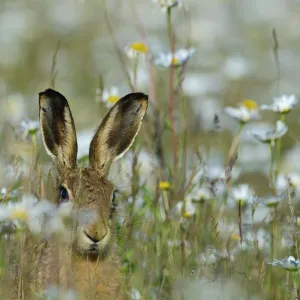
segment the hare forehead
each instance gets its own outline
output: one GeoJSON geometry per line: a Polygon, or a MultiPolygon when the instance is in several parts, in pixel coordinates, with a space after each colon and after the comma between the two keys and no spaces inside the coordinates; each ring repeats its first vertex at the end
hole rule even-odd
{"type": "Polygon", "coordinates": [[[62,184],[66,186],[73,194],[74,199],[75,201],[77,197],[81,197],[78,200],[89,203],[96,202],[96,203],[109,201],[111,197],[114,190],[113,184],[105,178],[101,177],[98,172],[92,169],[88,168],[77,168],[62,178],[62,184]]]}

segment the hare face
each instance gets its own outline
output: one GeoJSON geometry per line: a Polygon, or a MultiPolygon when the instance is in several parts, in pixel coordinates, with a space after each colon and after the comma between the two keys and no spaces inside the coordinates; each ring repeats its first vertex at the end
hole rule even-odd
{"type": "Polygon", "coordinates": [[[115,188],[107,179],[108,172],[113,161],[119,158],[128,150],[139,130],[147,107],[147,96],[141,93],[132,93],[120,99],[104,118],[91,143],[89,151],[89,166],[85,168],[78,166],[76,162],[77,148],[76,130],[71,112],[67,101],[63,95],[50,88],[39,94],[40,114],[40,122],[43,140],[46,150],[54,161],[57,172],[57,205],[70,201],[74,210],[79,213],[86,212],[88,217],[75,224],[73,244],[78,253],[96,256],[105,255],[110,249],[113,243],[113,235],[112,220],[114,209],[114,196],[115,188]]]}
{"type": "Polygon", "coordinates": [[[98,171],[91,168],[79,168],[79,167],[58,177],[57,188],[57,205],[67,202],[71,202],[73,209],[77,211],[81,216],[80,220],[73,227],[74,234],[72,235],[73,241],[73,246],[79,253],[84,254],[97,255],[104,254],[111,249],[113,241],[113,236],[112,219],[114,215],[115,205],[114,201],[115,195],[115,186],[106,179],[101,176],[98,171]]]}

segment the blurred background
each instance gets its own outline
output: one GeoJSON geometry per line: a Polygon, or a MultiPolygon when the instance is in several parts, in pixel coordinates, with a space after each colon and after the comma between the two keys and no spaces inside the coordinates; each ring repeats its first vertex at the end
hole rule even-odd
{"type": "MultiPolygon", "coordinates": [[[[130,92],[122,64],[130,71],[130,64],[123,50],[125,46],[136,41],[147,42],[149,49],[148,57],[155,56],[161,51],[170,51],[165,15],[157,4],[145,0],[135,1],[81,1],[0,1],[0,88],[1,126],[8,121],[16,124],[25,118],[37,119],[37,93],[52,85],[50,84],[55,76],[55,88],[64,94],[70,101],[78,130],[98,126],[102,113],[96,100],[96,91],[100,86],[107,88],[118,86],[120,95],[130,92]],[[55,68],[52,60],[55,55],[55,68]]],[[[270,103],[272,97],[284,93],[298,94],[298,78],[299,26],[300,3],[292,0],[282,1],[241,1],[225,0],[199,1],[186,0],[182,9],[173,10],[172,17],[177,49],[187,46],[193,46],[197,51],[188,64],[183,83],[183,91],[190,114],[189,129],[197,135],[210,130],[215,113],[220,117],[220,125],[223,130],[234,128],[235,124],[223,114],[223,106],[233,105],[246,98],[250,98],[259,103],[270,103]]],[[[138,90],[149,93],[152,101],[167,112],[166,104],[168,95],[168,73],[163,69],[155,68],[156,92],[149,92],[151,79],[144,59],[139,65],[138,76],[138,90]]],[[[289,117],[288,125],[298,123],[297,112],[289,117]]],[[[263,120],[272,120],[272,116],[266,112],[263,120]]],[[[286,149],[292,144],[291,138],[286,138],[286,149]]],[[[296,138],[297,134],[291,125],[291,135],[296,138]]]]}
{"type": "MultiPolygon", "coordinates": [[[[137,159],[134,151],[127,154],[125,161],[116,166],[112,179],[125,195],[120,219],[126,223],[127,216],[132,221],[134,214],[130,205],[134,202],[137,208],[147,206],[154,198],[159,201],[165,197],[164,191],[158,191],[158,182],[172,182],[173,154],[169,115],[169,68],[162,68],[154,63],[156,57],[170,50],[167,16],[158,5],[150,0],[112,0],[34,1],[2,0],[0,4],[0,145],[0,188],[12,183],[22,173],[26,182],[31,180],[32,154],[37,152],[40,165],[34,171],[44,167],[48,170],[51,164],[42,146],[40,137],[30,145],[20,138],[19,131],[36,130],[38,124],[32,123],[30,128],[26,122],[38,121],[38,93],[49,87],[55,88],[68,98],[78,133],[79,151],[78,158],[85,161],[89,144],[94,132],[109,108],[101,98],[117,89],[120,97],[135,90],[149,94],[149,109],[140,134],[137,159]],[[126,51],[126,47],[140,41],[147,46],[147,54],[140,57],[136,66],[126,51]],[[140,183],[135,191],[132,185],[136,182],[132,179],[134,160],[138,161],[140,183]],[[161,138],[164,162],[158,152],[157,136],[161,138]],[[23,164],[20,170],[10,169],[20,157],[23,164]],[[136,79],[134,87],[128,84],[136,79]]],[[[252,99],[259,105],[271,103],[273,97],[285,94],[300,95],[300,2],[296,0],[209,0],[184,0],[182,6],[172,8],[172,28],[175,40],[175,50],[194,47],[195,51],[184,65],[184,71],[180,68],[175,69],[174,89],[175,93],[175,126],[180,144],[179,156],[187,156],[183,173],[190,174],[200,152],[211,167],[220,166],[224,169],[233,138],[238,132],[238,123],[223,112],[226,106],[236,106],[245,99],[252,99]]],[[[218,210],[220,203],[205,206],[199,218],[186,226],[192,228],[190,236],[182,236],[177,220],[156,226],[153,233],[161,231],[160,239],[162,246],[159,259],[157,250],[147,246],[136,251],[137,242],[142,236],[148,244],[153,242],[156,236],[150,238],[151,229],[146,225],[125,230],[125,235],[130,237],[128,244],[120,242],[127,249],[122,257],[124,272],[133,275],[132,283],[138,288],[134,290],[131,299],[140,299],[141,295],[161,299],[172,294],[172,271],[175,279],[193,274],[211,278],[223,272],[233,271],[227,265],[220,271],[217,266],[212,270],[194,268],[194,264],[209,243],[218,243],[211,237],[203,237],[199,243],[199,248],[194,247],[195,224],[203,226],[198,228],[202,233],[209,224],[208,236],[215,228],[214,209],[218,210]],[[194,260],[181,265],[179,252],[186,247],[187,256],[191,253],[194,260]],[[148,275],[151,258],[156,263],[152,274],[148,275]],[[172,261],[169,251],[175,244],[177,251],[172,261]],[[144,262],[143,257],[149,253],[150,261],[144,262]],[[170,259],[164,265],[164,255],[170,259]],[[176,231],[172,232],[172,226],[177,226],[176,231]]],[[[271,190],[269,183],[270,155],[268,146],[254,140],[250,135],[252,130],[274,126],[278,116],[272,112],[262,111],[259,121],[246,125],[242,132],[237,165],[241,173],[236,182],[251,184],[258,196],[266,196],[271,190]]],[[[236,289],[236,284],[241,277],[239,272],[234,273],[237,277],[229,283],[227,299],[231,299],[236,293],[248,299],[254,289],[263,296],[273,297],[272,288],[274,277],[268,277],[268,288],[260,290],[261,282],[251,282],[251,276],[259,278],[266,267],[261,263],[267,256],[252,255],[253,260],[243,253],[237,261],[240,272],[247,263],[247,278],[243,282],[244,289],[236,289]]],[[[288,115],[286,121],[289,131],[282,139],[281,172],[300,172],[299,121],[299,106],[288,115]]],[[[223,281],[212,287],[202,281],[201,286],[214,299],[218,299],[223,281]]],[[[185,195],[177,183],[177,196],[169,196],[175,207],[176,201],[184,200],[185,195]]],[[[190,281],[188,289],[191,299],[197,295],[198,282],[190,281]]],[[[137,218],[151,217],[147,207],[137,218]]],[[[236,226],[236,210],[227,216],[236,226]]],[[[285,255],[285,246],[277,246],[278,254],[285,255]]],[[[267,223],[264,215],[259,219],[263,224],[267,223]]],[[[268,227],[269,232],[272,236],[276,234],[268,227]]],[[[181,182],[187,182],[187,178],[180,178],[181,182]]],[[[32,187],[27,182],[27,190],[32,187]]],[[[284,220],[277,218],[278,224],[284,220]]],[[[180,166],[184,164],[179,158],[180,166]]]]}

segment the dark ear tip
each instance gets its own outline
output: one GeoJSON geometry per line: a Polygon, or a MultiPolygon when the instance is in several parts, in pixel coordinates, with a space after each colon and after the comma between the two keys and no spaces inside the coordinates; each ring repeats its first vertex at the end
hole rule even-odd
{"type": "Polygon", "coordinates": [[[56,91],[50,88],[49,88],[47,89],[46,89],[43,91],[39,93],[39,97],[46,96],[46,97],[49,96],[54,95],[52,94],[58,93],[56,91]]]}
{"type": "Polygon", "coordinates": [[[137,92],[128,94],[125,96],[123,98],[124,101],[146,101],[144,100],[148,101],[148,95],[145,94],[141,92],[137,92]]]}
{"type": "Polygon", "coordinates": [[[50,104],[55,107],[63,107],[67,105],[68,107],[68,104],[66,98],[60,93],[50,88],[47,89],[39,93],[39,99],[40,105],[46,105],[47,103],[50,104]]]}

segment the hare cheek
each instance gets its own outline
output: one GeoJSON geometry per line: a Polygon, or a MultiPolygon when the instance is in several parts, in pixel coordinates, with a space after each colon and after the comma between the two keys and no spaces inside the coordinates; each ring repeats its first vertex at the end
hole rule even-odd
{"type": "Polygon", "coordinates": [[[102,239],[97,243],[98,247],[99,250],[103,250],[109,243],[111,236],[111,231],[108,229],[107,233],[103,239],[102,239]]]}
{"type": "Polygon", "coordinates": [[[89,251],[91,247],[94,243],[84,234],[84,229],[82,228],[78,228],[76,234],[76,240],[74,241],[77,245],[80,252],[85,252],[89,251]]]}

